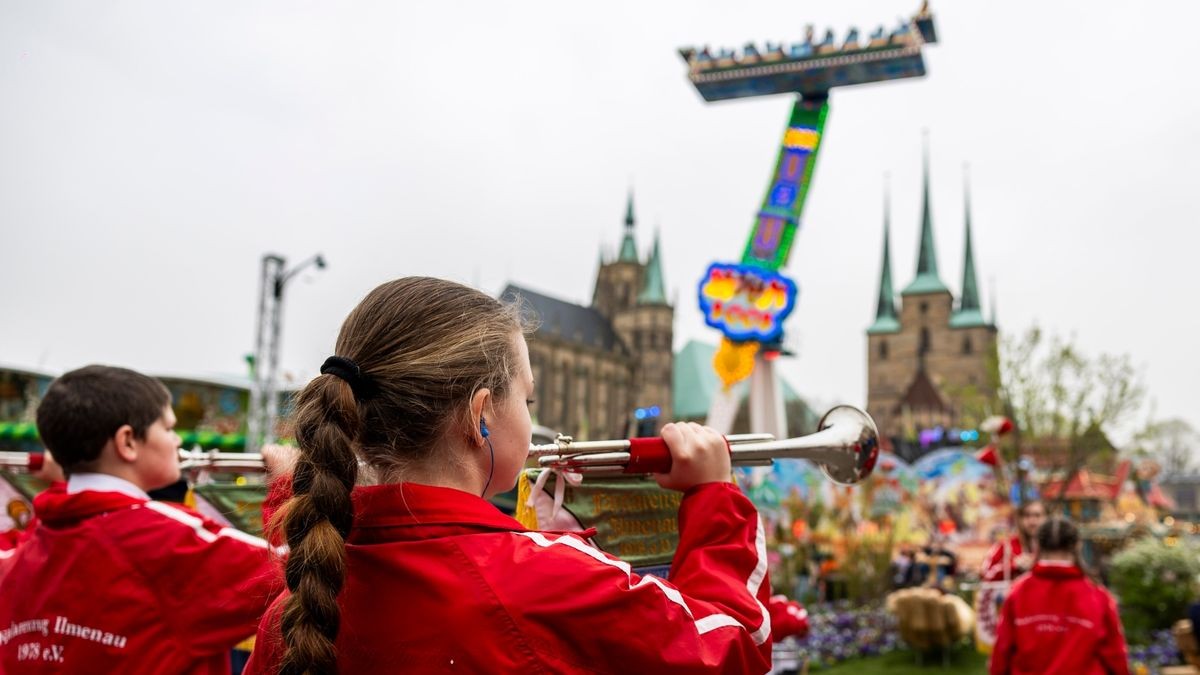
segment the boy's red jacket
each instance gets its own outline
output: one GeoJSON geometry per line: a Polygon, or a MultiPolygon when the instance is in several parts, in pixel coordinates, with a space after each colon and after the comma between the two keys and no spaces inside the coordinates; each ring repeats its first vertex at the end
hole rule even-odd
{"type": "MultiPolygon", "coordinates": [[[[668,582],[631,572],[628,564],[593,548],[576,534],[529,531],[479,497],[458,490],[410,484],[361,487],[354,491],[355,523],[347,543],[347,577],[339,598],[341,621],[337,643],[339,672],[348,673],[577,673],[765,673],[770,667],[770,620],[765,605],[769,596],[764,532],[755,508],[732,483],[707,483],[686,492],[679,509],[680,540],[668,582]]],[[[282,653],[279,617],[283,595],[262,622],[246,673],[275,673],[282,653]]]]}
{"type": "Polygon", "coordinates": [[[263,540],[223,527],[186,508],[115,492],[85,491],[70,495],[61,484],[37,496],[33,504],[41,525],[9,556],[0,561],[0,673],[229,673],[229,649],[252,634],[271,597],[283,586],[280,573],[263,540]]]}
{"type": "Polygon", "coordinates": [[[0,558],[8,557],[10,551],[16,548],[19,543],[25,539],[24,531],[16,529],[12,529],[6,531],[0,532],[0,558]]]}
{"type": "Polygon", "coordinates": [[[1129,675],[1127,650],[1114,599],[1106,590],[1093,582],[1075,565],[1038,562],[1030,573],[1016,582],[1001,609],[1001,619],[989,667],[991,675],[1020,675],[1070,673],[1077,675],[1129,675]]]}

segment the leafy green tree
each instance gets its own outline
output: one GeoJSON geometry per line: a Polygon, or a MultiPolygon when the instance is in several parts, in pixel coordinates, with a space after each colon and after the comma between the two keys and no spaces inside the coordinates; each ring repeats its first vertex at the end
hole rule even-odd
{"type": "Polygon", "coordinates": [[[1050,441],[1066,445],[1066,457],[1057,468],[1064,470],[1067,482],[1090,460],[1113,450],[1107,436],[1112,428],[1124,422],[1140,408],[1145,395],[1142,373],[1133,365],[1129,355],[1087,355],[1070,340],[1046,336],[1036,324],[1021,335],[1004,338],[1001,343],[1000,364],[1000,399],[1004,412],[1014,423],[1013,443],[1005,452],[1006,460],[1015,463],[1024,442],[1050,441]]]}
{"type": "Polygon", "coordinates": [[[1159,462],[1167,475],[1186,473],[1196,468],[1195,457],[1200,447],[1200,433],[1187,422],[1179,417],[1150,422],[1133,438],[1137,453],[1153,458],[1159,462]]]}

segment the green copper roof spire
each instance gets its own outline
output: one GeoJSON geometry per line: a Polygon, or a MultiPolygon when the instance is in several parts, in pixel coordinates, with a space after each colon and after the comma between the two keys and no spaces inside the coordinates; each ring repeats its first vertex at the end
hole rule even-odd
{"type": "Polygon", "coordinates": [[[954,327],[971,327],[987,325],[982,313],[980,303],[973,257],[968,169],[964,164],[964,206],[965,228],[965,245],[962,290],[959,308],[951,318],[950,325],[954,327]]]}
{"type": "Polygon", "coordinates": [[[997,313],[996,286],[994,277],[989,279],[989,283],[991,296],[991,324],[993,327],[997,325],[997,313]]]}
{"type": "Polygon", "coordinates": [[[646,267],[643,287],[638,297],[639,304],[667,304],[661,264],[659,233],[656,229],[653,247],[646,267]]]}
{"type": "Polygon", "coordinates": [[[948,289],[938,276],[937,262],[933,236],[930,197],[928,136],[926,132],[923,167],[923,186],[922,227],[916,277],[902,292],[902,294],[920,294],[940,292],[948,292],[948,289]]]}
{"type": "Polygon", "coordinates": [[[980,309],[980,305],[973,257],[968,167],[964,166],[964,211],[965,233],[964,272],[960,306],[960,310],[980,309]]]}
{"type": "Polygon", "coordinates": [[[639,263],[636,244],[634,238],[634,228],[635,222],[633,206],[632,188],[628,194],[627,209],[624,222],[625,226],[624,237],[622,241],[618,261],[621,262],[630,262],[639,263]]]}
{"type": "Polygon", "coordinates": [[[888,178],[885,174],[884,211],[884,227],[882,265],[877,306],[877,314],[875,322],[868,328],[868,334],[883,334],[899,332],[900,328],[896,313],[894,302],[894,295],[890,265],[889,241],[890,237],[890,187],[888,183],[888,178]]]}

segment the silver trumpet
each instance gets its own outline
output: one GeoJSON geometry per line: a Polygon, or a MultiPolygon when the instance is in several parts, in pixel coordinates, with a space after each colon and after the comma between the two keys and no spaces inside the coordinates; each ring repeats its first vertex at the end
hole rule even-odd
{"type": "MultiPolygon", "coordinates": [[[[770,434],[751,434],[727,436],[733,464],[737,466],[760,466],[772,464],[774,459],[795,458],[808,459],[818,464],[829,479],[842,484],[853,484],[869,476],[878,458],[878,432],[875,424],[867,413],[853,406],[839,405],[827,412],[820,420],[817,432],[806,436],[776,441],[770,434]]],[[[610,476],[669,472],[671,465],[670,452],[662,438],[644,438],[610,441],[573,442],[569,437],[560,437],[557,443],[532,446],[531,453],[542,467],[571,471],[591,476],[610,476]]]]}
{"type": "MultiPolygon", "coordinates": [[[[842,484],[853,484],[869,476],[878,458],[878,432],[869,414],[852,406],[840,405],[827,412],[820,420],[817,433],[792,439],[776,440],[769,434],[746,434],[726,436],[734,466],[770,466],[775,459],[802,458],[816,462],[828,478],[842,484]]],[[[604,441],[574,441],[569,437],[560,435],[555,443],[531,445],[529,453],[542,467],[566,470],[596,477],[669,472],[671,465],[671,455],[665,442],[659,437],[604,441]]],[[[265,471],[262,455],[257,453],[229,452],[179,449],[182,470],[205,469],[219,472],[244,473],[265,471]]],[[[42,453],[0,452],[0,466],[35,471],[42,467],[42,453]]]]}
{"type": "MultiPolygon", "coordinates": [[[[238,473],[266,471],[261,454],[253,453],[188,450],[181,448],[178,452],[182,470],[205,469],[238,473]]],[[[9,452],[0,452],[0,467],[33,471],[42,469],[44,453],[9,452]]]]}
{"type": "Polygon", "coordinates": [[[257,472],[263,472],[267,470],[261,454],[257,453],[229,452],[197,450],[187,450],[180,448],[179,453],[181,470],[204,469],[216,472],[244,473],[257,472]]]}
{"type": "Polygon", "coordinates": [[[4,451],[0,451],[0,467],[22,469],[32,472],[40,470],[43,466],[44,453],[33,453],[4,451]]]}

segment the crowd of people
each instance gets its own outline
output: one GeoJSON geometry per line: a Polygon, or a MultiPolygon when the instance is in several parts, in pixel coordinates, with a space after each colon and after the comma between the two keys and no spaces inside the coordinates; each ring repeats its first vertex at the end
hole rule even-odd
{"type": "MultiPolygon", "coordinates": [[[[799,609],[771,599],[763,527],[754,506],[732,482],[728,444],[714,430],[695,424],[668,424],[661,430],[674,462],[658,485],[684,493],[678,514],[679,542],[668,579],[639,575],[624,562],[593,547],[587,533],[530,531],[492,506],[487,498],[512,489],[528,455],[534,387],[521,316],[517,309],[460,284],[429,278],[404,278],[376,287],[349,315],[320,374],[298,394],[294,419],[298,450],[266,453],[274,477],[264,509],[266,540],[216,524],[184,506],[152,497],[181,481],[170,393],[156,379],[122,368],[89,365],[54,380],[36,412],[39,434],[63,473],[35,501],[35,520],[20,535],[0,540],[0,673],[76,672],[229,673],[231,648],[255,634],[255,648],[245,668],[248,673],[421,672],[765,672],[770,669],[772,632],[801,630],[799,609]]],[[[990,665],[991,673],[1127,673],[1125,645],[1113,598],[1087,574],[1079,558],[1079,530],[1035,501],[1021,505],[1017,535],[996,545],[983,570],[983,580],[1011,580],[990,665]]],[[[901,550],[893,569],[895,586],[943,586],[955,576],[958,560],[944,540],[934,538],[926,548],[901,550]]]]}

